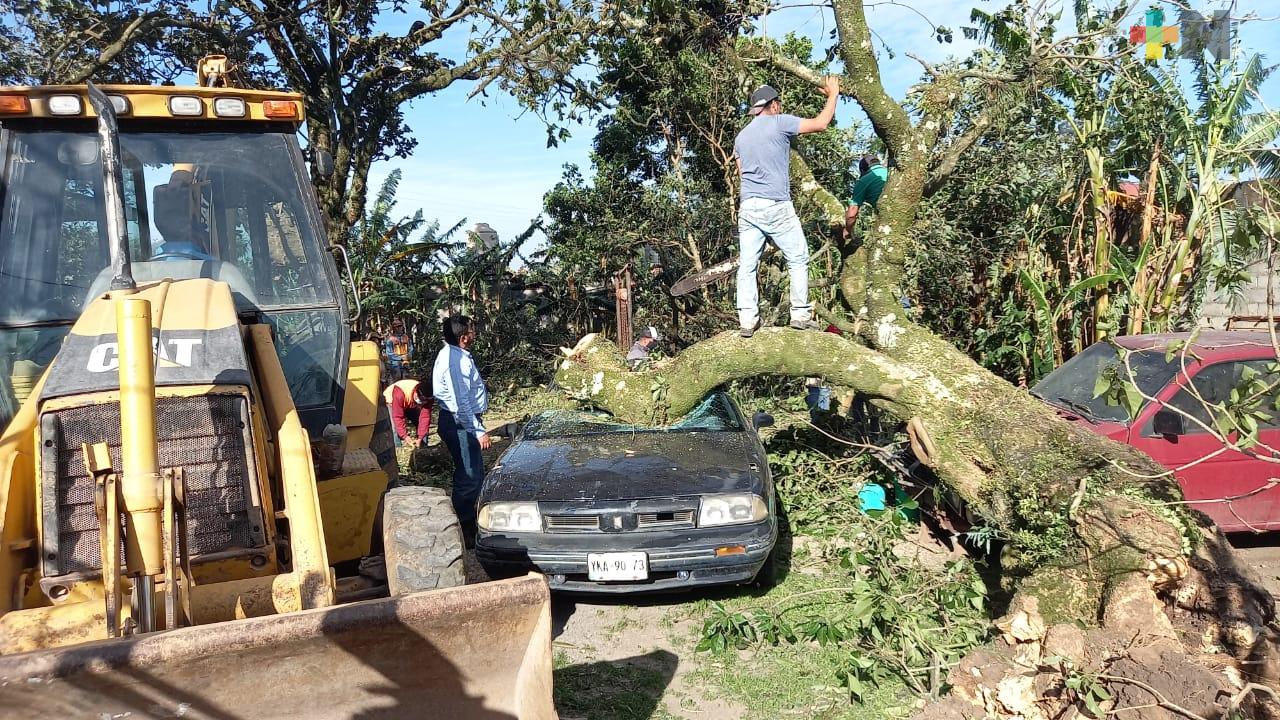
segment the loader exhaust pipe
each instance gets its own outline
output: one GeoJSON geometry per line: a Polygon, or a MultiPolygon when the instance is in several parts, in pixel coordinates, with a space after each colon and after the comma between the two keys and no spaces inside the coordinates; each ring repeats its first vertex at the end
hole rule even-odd
{"type": "Polygon", "coordinates": [[[110,289],[115,291],[136,289],[136,283],[131,273],[124,204],[117,117],[109,98],[92,82],[87,83],[89,101],[97,116],[97,129],[100,141],[100,152],[104,183],[104,197],[107,235],[109,240],[111,266],[113,273],[110,289]]]}
{"type": "Polygon", "coordinates": [[[147,611],[151,606],[155,577],[165,572],[162,533],[162,501],[155,428],[155,384],[150,301],[135,297],[115,298],[119,363],[121,430],[121,459],[123,467],[120,484],[120,493],[126,524],[125,542],[127,571],[134,579],[133,593],[139,613],[136,619],[142,632],[153,629],[153,613],[147,611]]]}

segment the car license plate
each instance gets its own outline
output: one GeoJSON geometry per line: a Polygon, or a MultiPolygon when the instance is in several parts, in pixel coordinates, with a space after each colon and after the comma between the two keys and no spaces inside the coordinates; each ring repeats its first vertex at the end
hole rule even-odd
{"type": "Polygon", "coordinates": [[[643,580],[648,578],[648,567],[647,554],[643,552],[619,552],[615,553],[588,553],[588,576],[590,581],[626,581],[643,580]]]}

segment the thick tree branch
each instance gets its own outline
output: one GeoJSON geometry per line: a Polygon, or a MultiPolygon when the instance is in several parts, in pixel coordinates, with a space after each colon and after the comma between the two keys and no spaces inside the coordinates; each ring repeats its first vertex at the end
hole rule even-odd
{"type": "Polygon", "coordinates": [[[833,382],[892,403],[902,396],[904,384],[920,377],[913,371],[900,368],[875,352],[833,334],[765,328],[749,339],[740,338],[736,333],[724,333],[686,349],[668,364],[646,372],[630,372],[626,367],[619,349],[600,335],[587,335],[562,361],[555,375],[558,386],[629,421],[644,423],[653,421],[655,404],[651,388],[656,378],[666,378],[665,412],[673,419],[688,413],[709,391],[728,381],[765,374],[800,376],[828,376],[833,382]]]}
{"type": "Polygon", "coordinates": [[[163,13],[156,11],[140,15],[127,25],[116,39],[101,50],[95,59],[83,65],[64,79],[67,84],[79,84],[84,82],[100,69],[112,61],[122,52],[129,47],[139,33],[147,30],[166,25],[163,13]]]}
{"type": "MultiPolygon", "coordinates": [[[[598,335],[589,335],[566,353],[556,372],[556,384],[579,401],[606,409],[624,421],[645,424],[674,420],[689,411],[711,390],[731,380],[764,374],[823,377],[829,383],[854,389],[927,436],[936,450],[927,461],[950,491],[994,527],[1023,531],[1046,511],[1070,522],[1083,547],[1061,549],[1063,554],[1050,560],[1055,571],[1082,579],[1100,597],[1103,589],[1143,571],[1151,560],[1180,556],[1180,531],[1160,516],[1160,509],[1124,494],[1127,488],[1156,499],[1179,499],[1178,489],[1168,478],[1142,479],[1132,473],[1158,469],[1152,461],[1136,451],[1060,419],[1044,404],[973,365],[972,361],[936,337],[919,363],[905,363],[833,334],[766,327],[747,340],[729,331],[691,346],[675,358],[638,373],[627,370],[617,345],[598,335]],[[1080,477],[1099,490],[1088,497],[1079,494],[1080,477]],[[1118,461],[1128,472],[1119,470],[1111,461],[1118,461]]],[[[1042,599],[1041,608],[1058,620],[1079,609],[1056,598],[1042,599]]],[[[873,326],[872,333],[895,333],[893,326],[883,323],[873,326]]],[[[897,342],[885,336],[882,345],[897,342]]]]}
{"type": "Polygon", "coordinates": [[[989,109],[979,113],[968,130],[954,140],[942,155],[938,159],[929,172],[929,177],[923,191],[925,196],[931,196],[939,190],[955,170],[961,157],[983,137],[992,124],[991,113],[989,109]]]}
{"type": "Polygon", "coordinates": [[[913,131],[911,122],[904,108],[886,92],[881,81],[879,66],[874,50],[862,0],[832,0],[840,41],[840,52],[846,72],[842,87],[852,95],[870,119],[876,132],[886,143],[892,154],[901,154],[909,147],[913,131]]]}
{"type": "Polygon", "coordinates": [[[775,51],[772,45],[754,48],[760,54],[740,54],[740,58],[745,62],[767,64],[777,70],[787,73],[800,80],[819,88],[822,87],[823,79],[822,75],[796,60],[775,51]]]}

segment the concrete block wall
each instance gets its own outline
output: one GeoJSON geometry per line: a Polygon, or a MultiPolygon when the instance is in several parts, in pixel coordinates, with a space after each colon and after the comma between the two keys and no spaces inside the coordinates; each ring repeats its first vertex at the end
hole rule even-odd
{"type": "MultiPolygon", "coordinates": [[[[1204,325],[1218,329],[1225,329],[1228,319],[1234,317],[1266,316],[1269,312],[1267,302],[1268,266],[1263,258],[1249,265],[1248,271],[1252,279],[1244,285],[1242,293],[1234,298],[1226,292],[1218,292],[1211,285],[1201,308],[1201,320],[1204,325]]],[[[1275,273],[1272,279],[1273,291],[1277,301],[1276,314],[1280,316],[1280,273],[1275,273]]],[[[1241,327],[1241,323],[1235,323],[1232,327],[1241,327]]]]}

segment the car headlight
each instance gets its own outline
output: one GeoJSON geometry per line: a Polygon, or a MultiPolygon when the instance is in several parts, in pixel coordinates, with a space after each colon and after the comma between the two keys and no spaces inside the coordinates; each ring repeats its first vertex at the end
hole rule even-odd
{"type": "Polygon", "coordinates": [[[758,522],[767,518],[768,511],[763,498],[754,494],[727,494],[704,496],[701,501],[698,523],[698,527],[705,527],[758,522]]]}
{"type": "Polygon", "coordinates": [[[494,502],[482,506],[479,511],[477,521],[479,527],[486,531],[527,532],[540,532],[542,528],[542,519],[536,502],[494,502]]]}

